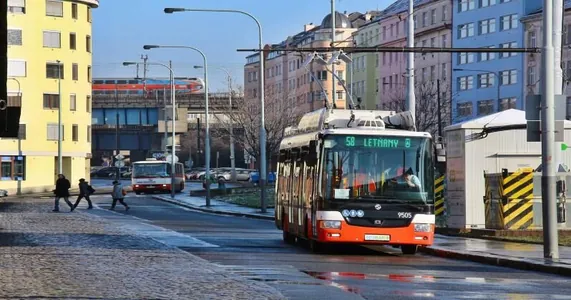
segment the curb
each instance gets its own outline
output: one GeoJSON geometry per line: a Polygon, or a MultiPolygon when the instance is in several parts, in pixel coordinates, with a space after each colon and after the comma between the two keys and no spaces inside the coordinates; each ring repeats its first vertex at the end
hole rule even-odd
{"type": "Polygon", "coordinates": [[[272,216],[267,216],[254,214],[226,211],[218,210],[196,206],[180,202],[181,201],[173,200],[169,199],[158,196],[153,196],[153,198],[161,201],[166,202],[173,204],[191,209],[196,210],[203,212],[218,214],[223,215],[228,215],[255,219],[268,220],[274,221],[276,219],[272,216]]]}
{"type": "Polygon", "coordinates": [[[418,251],[431,255],[443,258],[463,260],[471,261],[479,263],[528,271],[533,271],[547,273],[569,277],[571,277],[571,267],[566,267],[559,265],[550,265],[519,259],[504,258],[499,256],[491,255],[481,255],[458,251],[445,250],[445,249],[429,247],[421,247],[418,251]]]}

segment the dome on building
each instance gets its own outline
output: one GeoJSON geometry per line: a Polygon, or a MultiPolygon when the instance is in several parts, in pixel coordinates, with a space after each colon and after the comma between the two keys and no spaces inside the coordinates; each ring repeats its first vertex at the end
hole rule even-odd
{"type": "MultiPolygon", "coordinates": [[[[335,27],[338,28],[353,28],[353,27],[349,19],[346,15],[336,11],[335,14],[335,27]]],[[[331,14],[328,14],[323,20],[320,27],[323,28],[331,28],[332,25],[331,14]]]]}

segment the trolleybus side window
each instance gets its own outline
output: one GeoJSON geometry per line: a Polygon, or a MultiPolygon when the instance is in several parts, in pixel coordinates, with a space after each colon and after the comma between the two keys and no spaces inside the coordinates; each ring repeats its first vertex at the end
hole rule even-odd
{"type": "Polygon", "coordinates": [[[367,136],[350,136],[332,135],[325,138],[324,153],[324,189],[325,198],[339,201],[355,199],[377,201],[381,200],[414,201],[433,202],[433,175],[431,142],[429,138],[413,137],[367,136]]]}

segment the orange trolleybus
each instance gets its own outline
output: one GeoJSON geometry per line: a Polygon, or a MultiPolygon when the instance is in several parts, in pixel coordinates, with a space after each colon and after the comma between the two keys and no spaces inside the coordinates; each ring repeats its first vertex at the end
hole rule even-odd
{"type": "Polygon", "coordinates": [[[324,245],[330,243],[353,243],[367,245],[390,245],[401,248],[403,254],[415,254],[419,246],[427,246],[433,243],[435,222],[434,207],[434,149],[430,133],[415,132],[411,112],[398,113],[387,111],[378,111],[331,109],[324,108],[304,115],[297,126],[286,128],[280,147],[280,153],[277,171],[275,220],[278,228],[282,230],[284,241],[291,243],[300,238],[308,240],[312,251],[322,251],[324,245]]]}

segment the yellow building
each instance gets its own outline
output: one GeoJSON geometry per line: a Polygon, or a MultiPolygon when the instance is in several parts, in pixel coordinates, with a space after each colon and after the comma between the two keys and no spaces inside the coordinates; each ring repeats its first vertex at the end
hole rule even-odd
{"type": "Polygon", "coordinates": [[[92,30],[91,9],[98,7],[98,0],[8,0],[8,79],[9,105],[22,107],[20,139],[0,139],[0,189],[8,190],[10,194],[53,190],[58,168],[58,109],[61,109],[62,121],[62,172],[76,188],[79,178],[89,178],[91,147],[91,96],[92,30]]]}

